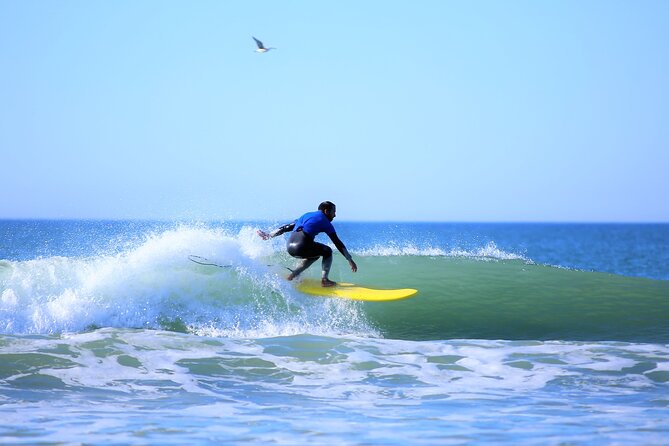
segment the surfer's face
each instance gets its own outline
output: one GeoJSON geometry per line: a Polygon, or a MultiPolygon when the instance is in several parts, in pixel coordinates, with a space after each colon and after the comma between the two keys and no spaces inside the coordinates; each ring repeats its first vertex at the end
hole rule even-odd
{"type": "Polygon", "coordinates": [[[329,210],[325,210],[324,212],[329,221],[331,221],[335,218],[336,214],[336,205],[335,207],[331,207],[333,208],[329,210]]]}

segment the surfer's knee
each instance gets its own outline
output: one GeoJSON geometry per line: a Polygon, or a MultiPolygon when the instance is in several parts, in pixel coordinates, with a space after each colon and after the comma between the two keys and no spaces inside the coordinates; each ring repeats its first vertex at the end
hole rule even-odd
{"type": "Polygon", "coordinates": [[[329,246],[325,245],[323,247],[323,258],[327,258],[332,256],[333,252],[332,250],[329,246]]]}

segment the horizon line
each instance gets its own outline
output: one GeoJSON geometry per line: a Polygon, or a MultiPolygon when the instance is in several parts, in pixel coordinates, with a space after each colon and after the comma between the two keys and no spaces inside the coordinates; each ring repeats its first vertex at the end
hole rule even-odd
{"type": "MultiPolygon", "coordinates": [[[[418,220],[384,219],[375,220],[369,219],[356,220],[352,219],[341,219],[335,223],[382,223],[429,224],[445,223],[456,224],[669,224],[669,220],[418,220]]],[[[290,220],[277,218],[272,219],[260,218],[249,218],[245,219],[235,218],[226,219],[222,218],[201,219],[197,218],[175,218],[171,219],[161,218],[141,218],[135,217],[125,218],[115,217],[109,218],[95,217],[0,217],[0,222],[16,221],[41,221],[64,222],[126,222],[130,221],[158,223],[222,223],[226,222],[235,223],[268,223],[277,221],[290,220]]]]}

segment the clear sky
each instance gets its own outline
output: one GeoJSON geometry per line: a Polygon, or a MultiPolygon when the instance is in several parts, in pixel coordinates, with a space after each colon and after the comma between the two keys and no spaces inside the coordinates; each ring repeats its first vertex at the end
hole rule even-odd
{"type": "Polygon", "coordinates": [[[339,221],[669,221],[669,1],[564,0],[560,1],[272,1],[0,0],[0,218],[62,218],[255,219],[283,220],[296,217],[327,199],[337,203],[339,221]],[[278,49],[258,55],[251,35],[278,49]]]}

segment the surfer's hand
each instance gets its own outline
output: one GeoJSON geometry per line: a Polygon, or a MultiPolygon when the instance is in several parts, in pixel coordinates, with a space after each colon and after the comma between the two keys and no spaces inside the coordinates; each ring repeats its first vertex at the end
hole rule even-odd
{"type": "Polygon", "coordinates": [[[272,237],[267,233],[261,230],[258,230],[257,233],[263,240],[267,240],[272,237]]]}
{"type": "Polygon", "coordinates": [[[349,264],[353,272],[357,272],[357,266],[355,262],[351,259],[350,261],[349,259],[349,264]]]}

